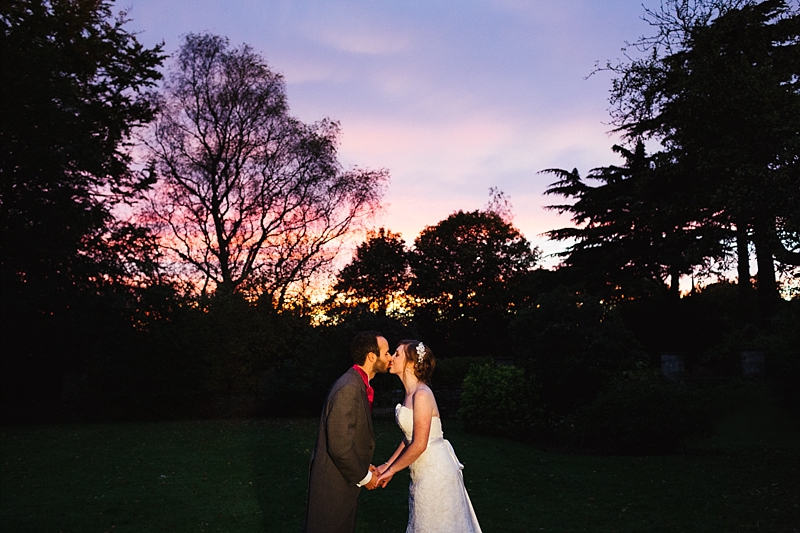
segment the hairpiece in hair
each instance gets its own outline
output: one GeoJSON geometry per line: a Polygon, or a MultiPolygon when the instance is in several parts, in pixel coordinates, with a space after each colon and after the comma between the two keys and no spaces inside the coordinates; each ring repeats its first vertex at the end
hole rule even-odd
{"type": "Polygon", "coordinates": [[[421,364],[423,360],[426,353],[426,349],[425,345],[421,342],[417,345],[416,349],[417,355],[418,353],[418,359],[417,357],[418,364],[421,364]]]}

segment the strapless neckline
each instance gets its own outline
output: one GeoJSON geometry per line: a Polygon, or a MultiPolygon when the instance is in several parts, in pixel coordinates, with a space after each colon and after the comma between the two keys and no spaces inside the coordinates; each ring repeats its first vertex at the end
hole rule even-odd
{"type": "MultiPolygon", "coordinates": [[[[399,403],[398,402],[397,407],[408,410],[412,412],[413,412],[413,409],[405,406],[399,403]]],[[[433,418],[440,418],[440,416],[438,415],[432,415],[433,418]]]]}

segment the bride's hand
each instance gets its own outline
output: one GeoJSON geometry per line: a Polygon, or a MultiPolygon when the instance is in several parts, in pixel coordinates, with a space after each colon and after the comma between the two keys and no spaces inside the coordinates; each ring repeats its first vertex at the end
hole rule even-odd
{"type": "Polygon", "coordinates": [[[378,487],[385,488],[386,486],[393,477],[393,473],[389,473],[387,468],[378,478],[376,485],[378,487]]]}
{"type": "Polygon", "coordinates": [[[389,467],[390,466],[386,463],[384,463],[376,467],[376,469],[379,475],[384,473],[389,467]]]}

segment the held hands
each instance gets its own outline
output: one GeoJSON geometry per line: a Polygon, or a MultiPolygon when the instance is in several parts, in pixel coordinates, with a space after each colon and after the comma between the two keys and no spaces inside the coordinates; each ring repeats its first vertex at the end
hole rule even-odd
{"type": "Polygon", "coordinates": [[[369,470],[372,474],[370,481],[366,484],[362,486],[368,490],[373,490],[379,486],[384,489],[388,483],[392,478],[394,474],[392,473],[388,473],[389,467],[388,463],[385,463],[377,467],[370,465],[369,470]]]}
{"type": "Polygon", "coordinates": [[[374,490],[378,485],[379,473],[374,465],[370,465],[369,470],[372,474],[370,481],[363,486],[368,490],[374,490]]]}
{"type": "Polygon", "coordinates": [[[379,486],[384,489],[391,480],[394,474],[394,473],[390,471],[388,465],[382,465],[384,468],[380,475],[376,481],[377,486],[379,486]]]}

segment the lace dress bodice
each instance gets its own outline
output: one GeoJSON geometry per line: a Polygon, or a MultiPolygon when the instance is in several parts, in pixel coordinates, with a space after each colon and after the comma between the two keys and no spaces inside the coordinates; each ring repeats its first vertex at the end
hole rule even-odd
{"type": "MultiPolygon", "coordinates": [[[[413,434],[413,410],[402,405],[398,404],[396,408],[396,419],[399,426],[403,432],[407,441],[411,441],[413,434]]],[[[434,416],[431,420],[431,425],[429,439],[429,443],[438,439],[443,439],[443,431],[440,417],[434,416]]]]}

